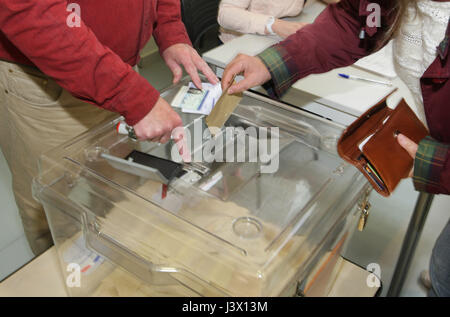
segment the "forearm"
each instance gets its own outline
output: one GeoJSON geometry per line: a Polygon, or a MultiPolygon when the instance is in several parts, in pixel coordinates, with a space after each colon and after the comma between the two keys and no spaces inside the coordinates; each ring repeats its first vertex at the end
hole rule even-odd
{"type": "Polygon", "coordinates": [[[413,178],[415,189],[421,191],[437,194],[450,194],[450,144],[445,144],[435,140],[430,137],[426,137],[419,144],[414,163],[414,174],[413,178]]]}
{"type": "Polygon", "coordinates": [[[320,0],[323,2],[329,4],[337,3],[341,0],[320,0]]]}
{"type": "Polygon", "coordinates": [[[313,24],[307,25],[284,41],[270,48],[259,55],[271,73],[273,93],[279,97],[294,83],[298,80],[311,74],[326,72],[334,68],[347,66],[352,64],[362,57],[371,53],[362,46],[358,35],[363,25],[359,16],[359,1],[352,1],[348,0],[326,8],[313,24]]]}
{"type": "Polygon", "coordinates": [[[136,73],[113,52],[108,48],[102,45],[90,29],[82,23],[80,27],[69,27],[66,21],[67,15],[66,8],[68,3],[64,0],[1,0],[0,5],[0,29],[16,47],[24,54],[42,71],[53,78],[76,97],[104,108],[124,115],[128,123],[133,125],[149,112],[159,97],[158,92],[143,78],[136,73]]]}
{"type": "Polygon", "coordinates": [[[173,45],[182,43],[192,45],[185,27],[181,19],[180,2],[179,0],[158,0],[157,5],[157,18],[156,25],[153,32],[153,35],[161,53],[162,53],[169,47],[173,45]]]}
{"type": "Polygon", "coordinates": [[[248,11],[246,4],[249,1],[244,1],[231,4],[230,1],[222,1],[219,8],[218,19],[219,23],[223,28],[236,31],[242,33],[254,34],[258,34],[262,35],[266,34],[266,25],[270,17],[270,15],[261,14],[248,11]]]}

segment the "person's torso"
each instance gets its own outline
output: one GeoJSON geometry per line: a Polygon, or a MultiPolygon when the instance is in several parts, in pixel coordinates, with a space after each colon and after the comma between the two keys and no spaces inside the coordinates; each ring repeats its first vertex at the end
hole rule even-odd
{"type": "MultiPolygon", "coordinates": [[[[251,0],[247,9],[250,12],[257,13],[278,18],[298,16],[303,9],[305,2],[304,0],[285,0],[281,1],[273,0],[251,0]]],[[[229,42],[230,41],[238,36],[243,34],[233,30],[227,29],[221,27],[219,37],[223,43],[229,42]]]]}
{"type": "Polygon", "coordinates": [[[151,34],[153,24],[156,19],[156,0],[78,0],[77,2],[82,9],[81,16],[84,23],[91,29],[102,44],[108,47],[122,58],[125,62],[130,62],[134,60],[142,47],[145,43],[141,42],[148,40],[151,34]]]}
{"type": "Polygon", "coordinates": [[[248,10],[251,12],[259,13],[273,16],[279,18],[299,15],[303,8],[304,0],[252,0],[249,5],[248,10]]]}
{"type": "Polygon", "coordinates": [[[439,2],[428,0],[419,0],[417,4],[417,10],[411,5],[394,41],[394,62],[397,74],[403,80],[410,90],[418,107],[418,115],[421,120],[427,123],[433,135],[443,141],[450,141],[450,129],[444,121],[450,122],[450,102],[445,100],[436,100],[436,94],[449,96],[447,80],[440,82],[440,79],[433,78],[429,80],[421,78],[436,72],[442,74],[448,67],[447,62],[437,64],[435,60],[439,59],[437,47],[443,42],[447,34],[450,15],[450,2],[439,2]]]}
{"type": "MultiPolygon", "coordinates": [[[[81,20],[91,29],[101,43],[109,48],[122,58],[121,59],[130,64],[136,64],[139,52],[151,36],[156,18],[156,8],[157,0],[79,0],[75,3],[79,4],[80,10],[81,20]]],[[[31,64],[9,41],[4,35],[0,33],[0,53],[5,59],[22,63],[31,64]]],[[[67,0],[68,5],[74,1],[67,0]]]]}

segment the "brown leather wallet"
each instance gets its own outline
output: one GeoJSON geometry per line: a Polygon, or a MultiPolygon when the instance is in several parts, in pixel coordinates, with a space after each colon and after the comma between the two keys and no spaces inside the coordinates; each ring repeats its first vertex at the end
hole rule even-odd
{"type": "Polygon", "coordinates": [[[423,138],[429,134],[423,123],[417,117],[405,101],[401,101],[394,110],[390,109],[386,103],[386,98],[368,110],[345,130],[339,140],[337,147],[339,155],[346,161],[358,168],[365,176],[377,192],[384,196],[389,196],[394,190],[399,183],[401,179],[407,177],[413,165],[413,160],[406,150],[399,145],[396,137],[399,133],[403,134],[418,144],[423,138]]]}

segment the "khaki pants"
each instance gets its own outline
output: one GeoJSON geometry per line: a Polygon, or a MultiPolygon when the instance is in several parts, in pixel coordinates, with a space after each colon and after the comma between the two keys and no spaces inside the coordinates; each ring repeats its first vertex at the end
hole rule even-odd
{"type": "Polygon", "coordinates": [[[43,252],[53,244],[43,207],[33,199],[31,188],[32,180],[38,173],[38,159],[41,154],[76,136],[104,120],[112,118],[115,114],[78,100],[37,69],[6,62],[0,60],[0,145],[7,161],[12,174],[14,195],[22,221],[25,233],[33,253],[37,255],[43,252]]]}

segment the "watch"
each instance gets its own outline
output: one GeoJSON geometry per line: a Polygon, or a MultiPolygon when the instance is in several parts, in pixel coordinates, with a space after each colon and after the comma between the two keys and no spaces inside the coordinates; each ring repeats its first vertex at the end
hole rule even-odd
{"type": "Polygon", "coordinates": [[[271,16],[266,24],[266,28],[268,31],[270,35],[274,35],[277,34],[273,31],[272,27],[275,21],[275,18],[272,16],[271,16]]]}

